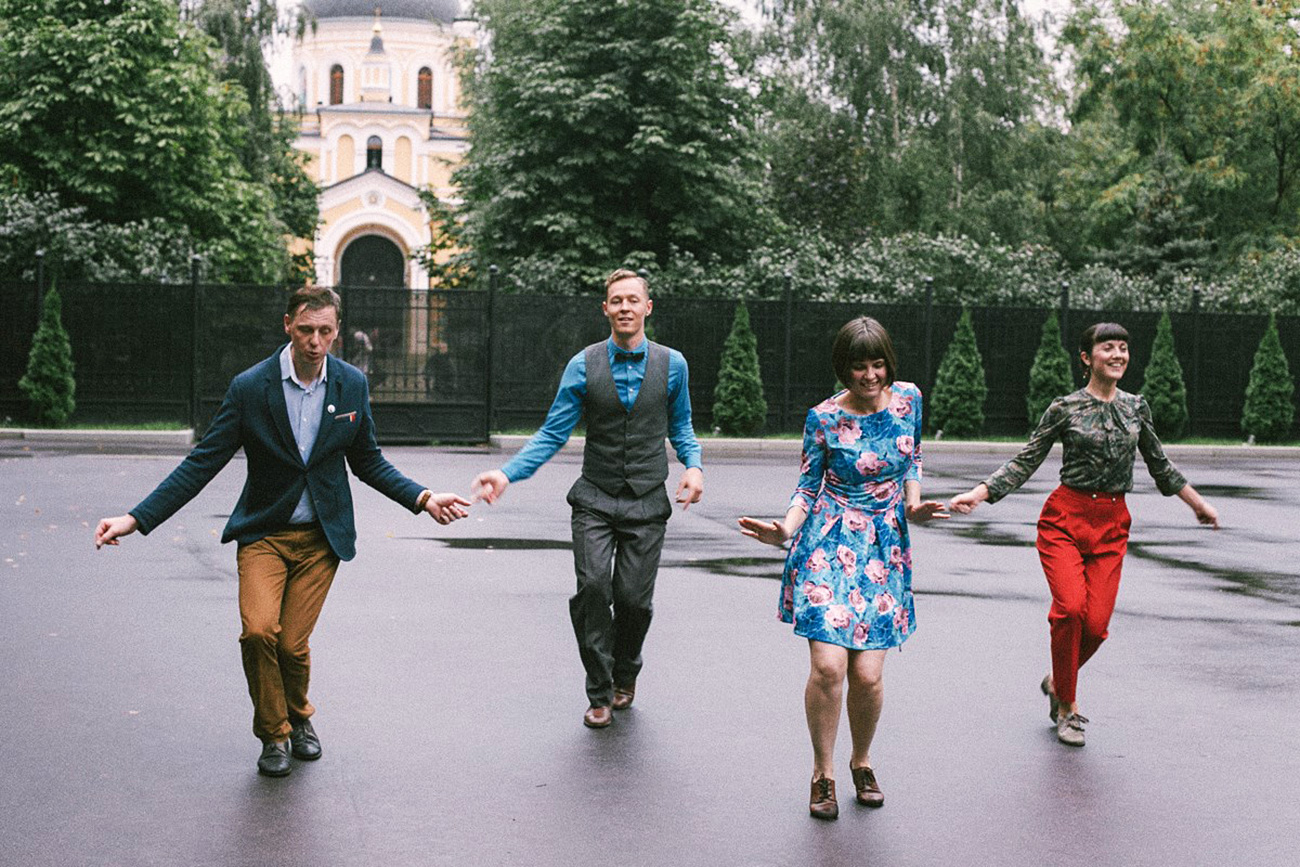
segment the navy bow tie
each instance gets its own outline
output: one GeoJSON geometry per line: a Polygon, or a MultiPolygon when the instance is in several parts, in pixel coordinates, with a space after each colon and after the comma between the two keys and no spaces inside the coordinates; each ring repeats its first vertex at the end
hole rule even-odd
{"type": "Polygon", "coordinates": [[[616,361],[625,361],[638,362],[645,358],[645,351],[637,352],[616,351],[614,355],[616,361]]]}

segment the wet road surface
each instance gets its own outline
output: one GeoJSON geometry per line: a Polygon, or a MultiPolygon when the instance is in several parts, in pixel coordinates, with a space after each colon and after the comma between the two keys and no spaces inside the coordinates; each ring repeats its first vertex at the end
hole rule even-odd
{"type": "MultiPolygon", "coordinates": [[[[1300,843],[1300,519],[1300,463],[1190,459],[1178,463],[1221,512],[1223,531],[1200,529],[1181,500],[1160,498],[1139,466],[1132,541],[1110,640],[1081,674],[1080,708],[1092,720],[1083,750],[1057,744],[1037,685],[1047,667],[1046,589],[1032,544],[1037,511],[1056,478],[1053,458],[1021,492],[967,517],[914,530],[918,633],[886,663],[886,708],[872,756],[888,802],[876,812],[852,804],[847,725],[841,729],[841,819],[819,824],[805,812],[811,756],[801,705],[807,646],[775,619],[781,553],[738,535],[737,515],[781,515],[798,471],[788,459],[710,461],[704,502],[671,520],[636,705],[603,732],[582,728],[583,678],[566,612],[572,577],[565,491],[579,470],[576,458],[561,456],[498,503],[447,529],[408,513],[357,483],[359,557],[341,568],[313,640],[313,692],[325,758],[277,781],[256,776],[249,703],[239,663],[234,549],[216,539],[244,479],[241,459],[153,535],[96,553],[90,540],[94,521],[137,503],[179,460],[175,453],[112,455],[0,448],[0,764],[0,863],[7,865],[553,865],[608,861],[637,865],[1104,865],[1295,864],[1300,843]]],[[[466,489],[473,474],[503,460],[484,451],[389,448],[394,464],[434,489],[466,489]]],[[[926,495],[947,497],[989,473],[998,458],[935,453],[927,461],[926,495]]]]}

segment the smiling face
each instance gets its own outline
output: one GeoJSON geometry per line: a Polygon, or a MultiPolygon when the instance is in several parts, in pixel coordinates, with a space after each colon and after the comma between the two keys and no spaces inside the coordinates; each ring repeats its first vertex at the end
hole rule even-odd
{"type": "Polygon", "coordinates": [[[1100,383],[1116,384],[1122,379],[1129,363],[1128,341],[1119,339],[1100,341],[1094,345],[1091,353],[1083,352],[1080,357],[1088,369],[1093,382],[1100,383]]]}
{"type": "Polygon", "coordinates": [[[303,305],[298,307],[292,316],[286,314],[284,318],[284,328],[291,341],[291,352],[295,368],[300,378],[309,375],[313,380],[318,373],[338,334],[339,321],[336,308],[332,306],[313,308],[303,305]]]}
{"type": "Polygon", "coordinates": [[[848,371],[848,380],[845,384],[853,398],[862,405],[879,406],[885,390],[890,385],[890,378],[887,362],[883,359],[864,359],[852,363],[848,371]]]}
{"type": "Polygon", "coordinates": [[[645,318],[650,314],[653,305],[643,281],[635,275],[616,280],[608,285],[602,309],[610,324],[612,334],[616,342],[627,348],[632,348],[639,344],[644,334],[645,318]]]}

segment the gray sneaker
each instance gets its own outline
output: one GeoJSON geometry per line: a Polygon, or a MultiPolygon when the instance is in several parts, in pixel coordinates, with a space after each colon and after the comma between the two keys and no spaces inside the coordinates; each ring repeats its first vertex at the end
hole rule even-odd
{"type": "Polygon", "coordinates": [[[1057,737],[1060,742],[1067,745],[1081,747],[1085,745],[1084,725],[1088,722],[1087,718],[1076,713],[1068,715],[1060,714],[1057,724],[1057,737]]]}

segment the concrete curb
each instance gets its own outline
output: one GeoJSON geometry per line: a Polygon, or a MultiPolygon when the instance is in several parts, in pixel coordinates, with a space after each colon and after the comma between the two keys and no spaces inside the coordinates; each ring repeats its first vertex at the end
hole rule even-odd
{"type": "MultiPolygon", "coordinates": [[[[801,450],[801,439],[754,439],[705,437],[700,440],[705,462],[711,458],[756,456],[787,456],[797,459],[801,450]]],[[[1167,444],[1165,452],[1175,459],[1180,456],[1220,458],[1226,461],[1245,459],[1254,460],[1282,459],[1291,460],[1300,458],[1300,447],[1291,446],[1167,444]]],[[[1012,457],[1024,446],[1022,442],[944,441],[923,441],[923,450],[927,456],[947,454],[983,454],[1012,457]]],[[[515,435],[493,435],[489,445],[497,451],[518,451],[530,437],[515,435]]],[[[585,437],[575,435],[564,445],[563,453],[580,453],[585,443],[585,437]]],[[[1059,453],[1060,443],[1052,447],[1059,453]]]]}
{"type": "Polygon", "coordinates": [[[98,445],[165,446],[187,447],[193,443],[194,433],[192,429],[162,431],[82,429],[31,429],[5,428],[0,430],[0,439],[19,440],[48,444],[94,446],[98,445]]]}

